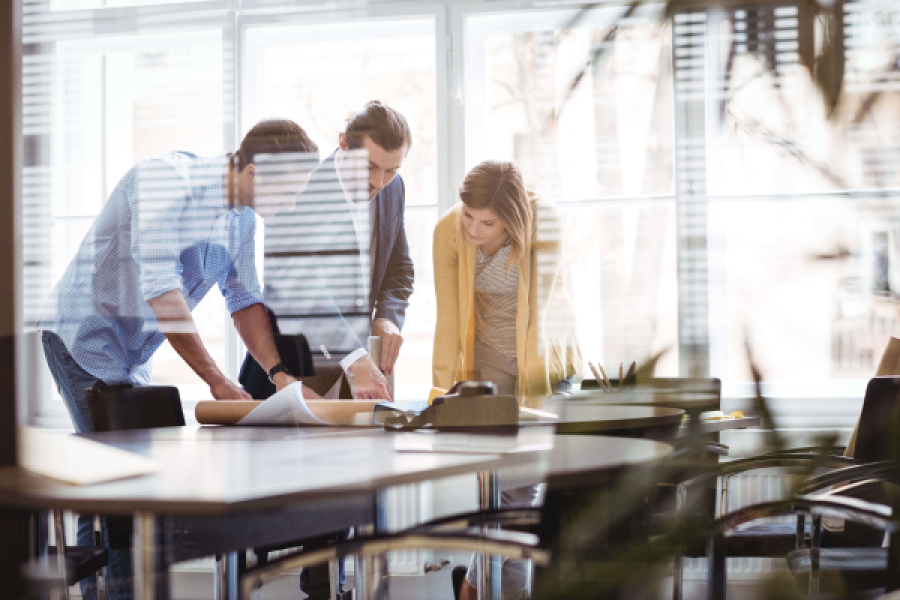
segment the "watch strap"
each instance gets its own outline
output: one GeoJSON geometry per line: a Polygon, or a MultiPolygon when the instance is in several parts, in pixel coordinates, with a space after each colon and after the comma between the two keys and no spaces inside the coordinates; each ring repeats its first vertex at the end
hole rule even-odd
{"type": "Polygon", "coordinates": [[[283,362],[279,362],[271,368],[268,372],[268,377],[274,384],[274,376],[278,373],[282,372],[290,376],[293,376],[283,362]]]}

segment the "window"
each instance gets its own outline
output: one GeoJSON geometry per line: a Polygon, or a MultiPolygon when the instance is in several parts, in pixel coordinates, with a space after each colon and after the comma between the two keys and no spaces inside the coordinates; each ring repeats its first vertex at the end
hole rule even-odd
{"type": "Polygon", "coordinates": [[[434,294],[431,253],[431,233],[437,218],[438,180],[435,17],[400,19],[374,19],[311,24],[257,26],[247,27],[243,124],[245,130],[262,117],[277,115],[290,118],[305,128],[318,145],[323,159],[333,152],[348,117],[373,99],[397,109],[409,122],[414,141],[400,171],[406,190],[406,229],[415,272],[415,293],[411,296],[403,331],[404,341],[396,369],[396,397],[410,399],[426,397],[431,385],[430,368],[434,327],[434,294]]]}
{"type": "MultiPolygon", "coordinates": [[[[119,179],[139,160],[166,151],[180,149],[207,156],[223,153],[222,37],[218,30],[59,41],[53,54],[37,54],[25,57],[26,104],[25,140],[34,149],[25,170],[25,198],[35,209],[26,209],[25,227],[36,236],[48,236],[42,243],[34,237],[25,245],[37,260],[26,260],[24,275],[29,299],[25,304],[25,324],[34,327],[52,284],[59,280],[119,179]],[[47,223],[47,230],[35,225],[47,223]]],[[[179,385],[185,400],[208,397],[208,389],[166,343],[154,356],[153,383],[179,385]]],[[[193,313],[200,332],[214,360],[223,362],[226,353],[224,328],[225,308],[221,297],[212,293],[193,313]]],[[[59,405],[51,402],[41,412],[57,412],[59,405]]]]}
{"type": "Polygon", "coordinates": [[[609,32],[624,11],[622,7],[610,6],[591,10],[520,10],[493,14],[487,7],[464,13],[465,62],[463,92],[466,170],[486,158],[511,161],[522,170],[526,186],[557,202],[565,218],[570,292],[574,300],[584,359],[610,366],[644,360],[666,349],[657,372],[674,375],[678,369],[675,269],[675,234],[671,54],[670,27],[659,22],[660,7],[646,6],[624,21],[614,39],[609,32]]]}
{"type": "MultiPolygon", "coordinates": [[[[437,217],[458,200],[456,191],[468,169],[487,157],[515,162],[530,188],[557,202],[567,225],[568,285],[577,310],[585,359],[612,366],[664,352],[658,374],[710,374],[724,379],[726,394],[746,395],[748,342],[770,390],[785,397],[858,397],[889,336],[898,334],[896,302],[900,276],[900,218],[896,200],[900,179],[900,108],[896,67],[899,13],[879,0],[845,1],[842,15],[804,21],[791,3],[734,9],[680,8],[667,17],[660,5],[567,5],[510,1],[429,5],[403,0],[389,5],[338,1],[327,7],[282,0],[180,2],[165,0],[37,0],[25,2],[24,45],[25,322],[33,327],[42,303],[117,180],[135,161],[175,147],[210,156],[234,149],[245,131],[260,117],[290,117],[308,130],[325,154],[331,150],[348,113],[374,98],[400,109],[413,128],[414,144],[401,172],[407,187],[406,228],[417,273],[397,376],[399,398],[420,398],[429,385],[435,310],[430,240],[437,217]],[[826,101],[833,93],[824,64],[843,72],[838,103],[826,101]],[[836,51],[844,61],[817,60],[836,51]]],[[[195,313],[201,334],[229,376],[236,377],[242,350],[219,296],[212,292],[195,313]]],[[[170,349],[162,349],[155,358],[156,381],[179,384],[186,398],[207,397],[208,390],[170,349]]]]}
{"type": "Polygon", "coordinates": [[[834,18],[817,19],[814,33],[816,57],[825,52],[843,52],[845,77],[839,103],[831,105],[825,67],[819,64],[810,71],[799,40],[801,32],[796,6],[776,6],[718,12],[701,18],[695,13],[676,16],[676,43],[686,54],[676,61],[675,76],[680,94],[705,88],[705,119],[689,133],[705,139],[705,152],[694,153],[695,167],[705,168],[708,210],[711,369],[736,390],[750,378],[746,349],[748,343],[772,395],[820,397],[861,397],[891,335],[899,333],[895,300],[898,208],[894,195],[898,182],[894,158],[900,145],[892,70],[897,13],[864,1],[843,5],[843,32],[834,29],[834,18]],[[705,44],[705,63],[686,52],[705,44]],[[845,44],[832,44],[837,35],[845,44]]]}

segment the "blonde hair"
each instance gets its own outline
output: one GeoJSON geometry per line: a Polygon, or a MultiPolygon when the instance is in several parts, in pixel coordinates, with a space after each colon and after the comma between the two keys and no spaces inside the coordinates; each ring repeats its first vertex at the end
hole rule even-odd
{"type": "Polygon", "coordinates": [[[525,251],[531,244],[533,234],[534,210],[520,173],[513,163],[487,160],[474,167],[466,176],[459,190],[460,199],[468,207],[474,209],[488,209],[496,215],[506,228],[511,248],[507,269],[516,264],[522,257],[525,251]]]}

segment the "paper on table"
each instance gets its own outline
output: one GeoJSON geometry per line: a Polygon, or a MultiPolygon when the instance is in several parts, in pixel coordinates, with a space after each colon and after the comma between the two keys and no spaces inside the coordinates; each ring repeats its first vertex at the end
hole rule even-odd
{"type": "Polygon", "coordinates": [[[332,386],[322,397],[325,400],[339,400],[340,392],[345,375],[342,372],[336,381],[332,386]]]}
{"type": "Polygon", "coordinates": [[[328,423],[316,417],[309,409],[303,397],[301,382],[295,382],[284,388],[263,402],[237,423],[241,425],[270,425],[274,424],[287,425],[307,425],[311,424],[322,425],[328,425],[328,423]]]}
{"type": "Polygon", "coordinates": [[[148,474],[158,470],[160,466],[154,460],[94,441],[67,434],[52,432],[23,426],[20,430],[20,464],[24,469],[65,482],[80,485],[87,485],[148,474]]]}

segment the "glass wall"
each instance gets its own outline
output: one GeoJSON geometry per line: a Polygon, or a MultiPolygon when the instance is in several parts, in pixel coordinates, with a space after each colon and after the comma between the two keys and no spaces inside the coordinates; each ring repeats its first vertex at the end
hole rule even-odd
{"type": "MultiPolygon", "coordinates": [[[[44,301],[118,181],[137,160],[176,148],[207,157],[233,151],[249,128],[262,117],[287,117],[303,125],[327,157],[348,114],[375,98],[403,112],[412,129],[413,145],[401,171],[407,189],[406,227],[416,274],[396,376],[400,398],[422,398],[429,388],[435,316],[432,234],[438,216],[454,204],[464,173],[486,158],[514,161],[530,189],[557,204],[564,218],[567,286],[574,303],[584,358],[611,367],[661,354],[656,373],[722,377],[728,397],[748,394],[750,348],[770,393],[801,406],[803,399],[859,399],[889,337],[897,334],[900,237],[897,191],[900,186],[900,77],[897,73],[900,10],[875,0],[846,2],[838,18],[803,19],[797,4],[690,10],[660,4],[581,6],[512,1],[460,2],[331,3],[327,6],[278,0],[178,2],[159,0],[28,0],[24,1],[24,310],[26,326],[33,329],[44,301]]],[[[243,352],[220,294],[213,290],[193,313],[203,339],[216,362],[235,378],[243,352]]],[[[188,400],[208,397],[209,390],[169,346],[155,355],[152,382],[177,384],[188,400]]],[[[50,384],[34,393],[42,423],[69,422],[50,384]]],[[[264,255],[264,227],[260,226],[257,259],[264,255]]]]}
{"type": "Polygon", "coordinates": [[[468,168],[487,158],[513,161],[523,172],[526,186],[559,204],[565,218],[569,280],[585,359],[609,368],[663,353],[657,372],[662,375],[678,374],[674,193],[671,28],[660,20],[660,6],[646,6],[621,25],[614,39],[608,33],[622,15],[622,7],[610,6],[598,9],[517,11],[513,13],[476,12],[465,19],[465,163],[468,168]]]}

